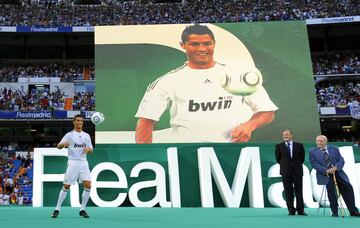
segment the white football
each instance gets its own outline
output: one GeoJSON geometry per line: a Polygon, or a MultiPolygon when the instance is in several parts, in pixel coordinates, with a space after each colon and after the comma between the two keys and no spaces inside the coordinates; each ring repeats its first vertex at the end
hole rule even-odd
{"type": "Polygon", "coordinates": [[[101,124],[105,119],[105,117],[103,113],[99,112],[95,112],[91,117],[91,121],[96,125],[101,124]]]}
{"type": "Polygon", "coordinates": [[[245,96],[250,95],[255,92],[258,88],[262,86],[263,80],[261,72],[258,69],[254,68],[252,69],[246,70],[243,72],[235,72],[233,69],[231,72],[231,70],[224,74],[220,79],[220,83],[223,88],[228,92],[232,94],[237,95],[245,96]]]}

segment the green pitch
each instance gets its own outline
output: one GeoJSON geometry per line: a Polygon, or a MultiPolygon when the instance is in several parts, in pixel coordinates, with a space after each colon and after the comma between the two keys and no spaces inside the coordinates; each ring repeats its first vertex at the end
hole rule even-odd
{"type": "Polygon", "coordinates": [[[92,218],[85,219],[78,216],[79,208],[63,207],[61,213],[57,219],[50,218],[53,208],[47,207],[40,208],[24,207],[3,207],[0,207],[0,214],[5,224],[10,224],[14,227],[38,228],[68,228],[72,227],[77,228],[83,227],[92,228],[99,228],[124,227],[129,228],[136,227],[147,228],[145,227],[167,228],[171,227],[188,228],[192,227],[217,228],[239,227],[258,228],[270,227],[283,228],[323,227],[340,228],[346,227],[349,228],[359,226],[360,219],[355,217],[335,218],[329,216],[329,209],[326,209],[324,216],[322,208],[318,213],[318,209],[305,209],[309,216],[305,217],[299,216],[287,216],[287,209],[273,208],[264,208],[260,209],[250,208],[105,208],[91,207],[87,209],[88,213],[92,218]]]}

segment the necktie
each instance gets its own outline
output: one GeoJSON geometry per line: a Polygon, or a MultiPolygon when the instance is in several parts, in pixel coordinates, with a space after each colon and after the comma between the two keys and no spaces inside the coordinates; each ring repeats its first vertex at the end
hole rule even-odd
{"type": "Polygon", "coordinates": [[[292,158],[291,147],[290,143],[289,142],[285,143],[287,144],[288,152],[290,157],[292,158]]]}
{"type": "Polygon", "coordinates": [[[329,155],[326,149],[322,149],[322,150],[324,157],[324,158],[327,168],[331,168],[332,167],[332,163],[329,155]]]}

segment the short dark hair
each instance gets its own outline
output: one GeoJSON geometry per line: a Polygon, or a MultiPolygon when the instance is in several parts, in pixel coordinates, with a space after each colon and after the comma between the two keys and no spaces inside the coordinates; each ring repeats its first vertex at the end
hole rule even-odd
{"type": "Polygon", "coordinates": [[[292,136],[293,134],[293,132],[289,129],[284,129],[282,132],[282,133],[286,131],[288,131],[292,136]]]}
{"type": "Polygon", "coordinates": [[[210,35],[211,38],[215,41],[214,35],[210,29],[207,26],[198,24],[194,24],[194,25],[187,26],[183,32],[182,31],[181,39],[182,43],[186,43],[184,42],[188,41],[188,37],[193,34],[202,35],[206,35],[206,34],[210,35]]]}
{"type": "Polygon", "coordinates": [[[75,122],[76,118],[82,118],[84,117],[80,114],[75,115],[73,118],[73,122],[74,120],[75,122]]]}

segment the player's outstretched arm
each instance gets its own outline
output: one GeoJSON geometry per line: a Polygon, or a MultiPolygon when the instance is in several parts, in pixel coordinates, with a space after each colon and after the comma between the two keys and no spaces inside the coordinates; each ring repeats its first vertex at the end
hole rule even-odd
{"type": "Polygon", "coordinates": [[[231,134],[232,138],[232,142],[247,142],[251,139],[252,133],[253,131],[262,126],[270,123],[274,120],[275,116],[275,112],[273,111],[268,111],[266,112],[259,112],[252,116],[252,118],[248,121],[234,128],[231,134]]]}
{"type": "Polygon", "coordinates": [[[63,142],[58,143],[57,148],[60,149],[65,148],[63,147],[67,148],[69,145],[69,143],[65,141],[63,142]]]}
{"type": "Polygon", "coordinates": [[[135,137],[136,143],[141,144],[148,143],[152,143],[152,135],[154,126],[156,122],[153,120],[148,119],[144,118],[139,118],[138,122],[137,123],[135,137]]]}

